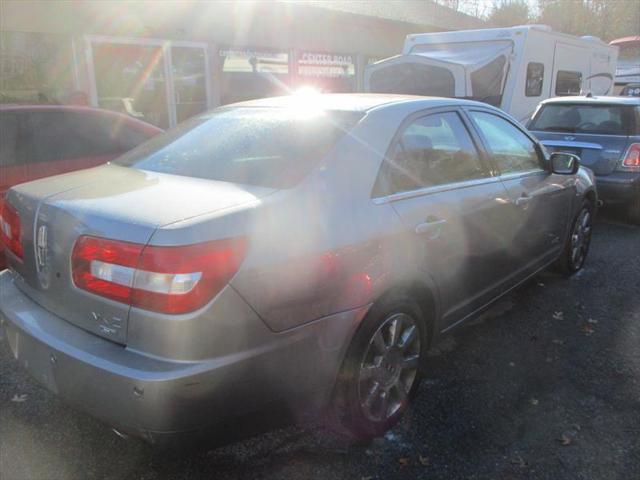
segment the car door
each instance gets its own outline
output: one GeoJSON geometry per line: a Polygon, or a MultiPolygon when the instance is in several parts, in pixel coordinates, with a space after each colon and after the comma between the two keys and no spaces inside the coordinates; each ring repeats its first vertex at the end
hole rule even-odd
{"type": "Polygon", "coordinates": [[[25,161],[24,152],[25,143],[22,138],[22,130],[21,126],[22,114],[18,112],[2,111],[0,114],[0,203],[10,187],[27,181],[27,169],[25,161]]]}
{"type": "Polygon", "coordinates": [[[510,226],[504,220],[508,194],[498,178],[494,176],[478,148],[458,109],[444,109],[411,117],[404,123],[391,146],[376,185],[376,202],[389,202],[402,220],[417,252],[416,259],[428,277],[433,278],[438,286],[445,327],[459,321],[494,297],[508,270],[503,253],[510,226]]]}
{"type": "Polygon", "coordinates": [[[510,255],[513,259],[513,273],[517,274],[522,269],[525,274],[544,265],[556,257],[563,246],[572,202],[572,197],[575,193],[575,180],[573,176],[556,175],[549,172],[543,148],[528,134],[512,121],[496,112],[469,108],[468,113],[478,131],[507,191],[510,199],[508,213],[509,220],[515,229],[512,243],[509,247],[510,255]]]}
{"type": "MultiPolygon", "coordinates": [[[[24,154],[24,142],[22,139],[21,119],[21,114],[17,112],[5,111],[0,111],[0,210],[1,210],[5,195],[11,187],[20,183],[27,181],[27,169],[24,154]]],[[[0,271],[6,267],[5,257],[3,252],[4,247],[0,242],[0,271]]]]}

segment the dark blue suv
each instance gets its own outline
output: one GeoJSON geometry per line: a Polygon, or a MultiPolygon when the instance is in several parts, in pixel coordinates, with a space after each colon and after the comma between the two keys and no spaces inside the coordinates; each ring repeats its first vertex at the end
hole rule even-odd
{"type": "Polygon", "coordinates": [[[601,97],[581,96],[554,98],[542,102],[527,126],[549,151],[557,151],[573,153],[580,157],[582,165],[590,169],[595,173],[599,198],[607,204],[624,205],[627,209],[629,222],[640,224],[640,98],[626,97],[601,97]]]}

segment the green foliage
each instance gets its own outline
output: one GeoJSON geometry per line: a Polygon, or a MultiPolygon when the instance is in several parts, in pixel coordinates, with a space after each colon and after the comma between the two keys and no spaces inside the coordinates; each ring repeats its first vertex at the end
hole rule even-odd
{"type": "Polygon", "coordinates": [[[496,4],[489,15],[488,20],[492,25],[500,27],[506,27],[516,25],[521,25],[529,23],[531,19],[529,6],[526,0],[512,0],[514,1],[503,0],[500,4],[496,4]]]}
{"type": "Polygon", "coordinates": [[[491,26],[510,26],[531,23],[540,23],[550,25],[554,30],[576,35],[593,35],[608,41],[630,35],[640,35],[640,0],[430,0],[453,9],[478,17],[485,18],[491,26]]]}
{"type": "Polygon", "coordinates": [[[536,22],[549,25],[555,30],[576,35],[593,35],[608,41],[621,37],[631,35],[640,35],[640,3],[636,0],[538,0],[539,8],[539,17],[536,22]]]}

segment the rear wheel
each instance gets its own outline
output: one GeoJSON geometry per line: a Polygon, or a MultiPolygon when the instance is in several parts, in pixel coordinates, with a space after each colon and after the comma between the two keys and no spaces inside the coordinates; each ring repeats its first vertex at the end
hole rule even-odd
{"type": "Polygon", "coordinates": [[[421,308],[409,297],[401,294],[374,306],[355,335],[344,362],[337,388],[335,405],[337,417],[352,436],[359,440],[367,440],[383,434],[399,420],[406,409],[418,386],[427,348],[427,331],[421,308]]]}
{"type": "Polygon", "coordinates": [[[593,213],[594,209],[592,203],[585,200],[580,210],[574,219],[569,236],[566,241],[565,249],[562,255],[558,261],[558,269],[563,273],[567,275],[572,275],[582,269],[588,255],[591,241],[593,223],[593,213]]]}
{"type": "Polygon", "coordinates": [[[627,208],[628,208],[627,213],[627,218],[629,223],[637,225],[640,225],[640,190],[639,188],[634,197],[627,208]]]}

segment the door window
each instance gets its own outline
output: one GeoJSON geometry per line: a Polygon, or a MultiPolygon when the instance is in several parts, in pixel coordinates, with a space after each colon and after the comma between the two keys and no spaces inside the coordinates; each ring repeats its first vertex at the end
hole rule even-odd
{"type": "Polygon", "coordinates": [[[204,48],[182,47],[172,47],[171,52],[171,71],[174,88],[174,95],[177,124],[207,109],[206,68],[206,57],[204,48]]]}
{"type": "Polygon", "coordinates": [[[580,95],[582,80],[582,75],[580,72],[564,71],[558,71],[556,79],[555,95],[561,96],[580,95]]]}
{"type": "Polygon", "coordinates": [[[382,194],[388,194],[486,177],[490,174],[484,169],[471,138],[458,114],[454,112],[447,112],[430,115],[417,119],[408,126],[392,149],[383,174],[381,183],[376,189],[382,194]]]}
{"type": "Polygon", "coordinates": [[[34,112],[29,115],[28,125],[31,153],[29,157],[29,162],[34,163],[108,155],[117,155],[134,146],[135,141],[125,135],[121,142],[117,125],[107,119],[95,115],[57,112],[34,112]]]}
{"type": "Polygon", "coordinates": [[[220,89],[220,100],[223,105],[252,99],[276,96],[286,94],[290,83],[289,76],[289,55],[286,51],[282,51],[237,47],[225,47],[218,50],[221,82],[220,89]]]}
{"type": "Polygon", "coordinates": [[[542,93],[544,77],[544,64],[535,62],[530,62],[527,66],[525,93],[526,97],[539,97],[542,93]]]}
{"type": "Polygon", "coordinates": [[[92,44],[98,106],[124,113],[166,129],[169,125],[169,116],[166,92],[166,82],[162,46],[153,46],[113,43],[96,43],[92,44]]]}
{"type": "Polygon", "coordinates": [[[513,124],[494,114],[478,111],[471,111],[470,114],[481,133],[495,162],[502,173],[513,173],[537,170],[541,169],[540,159],[534,142],[513,124]]]}

